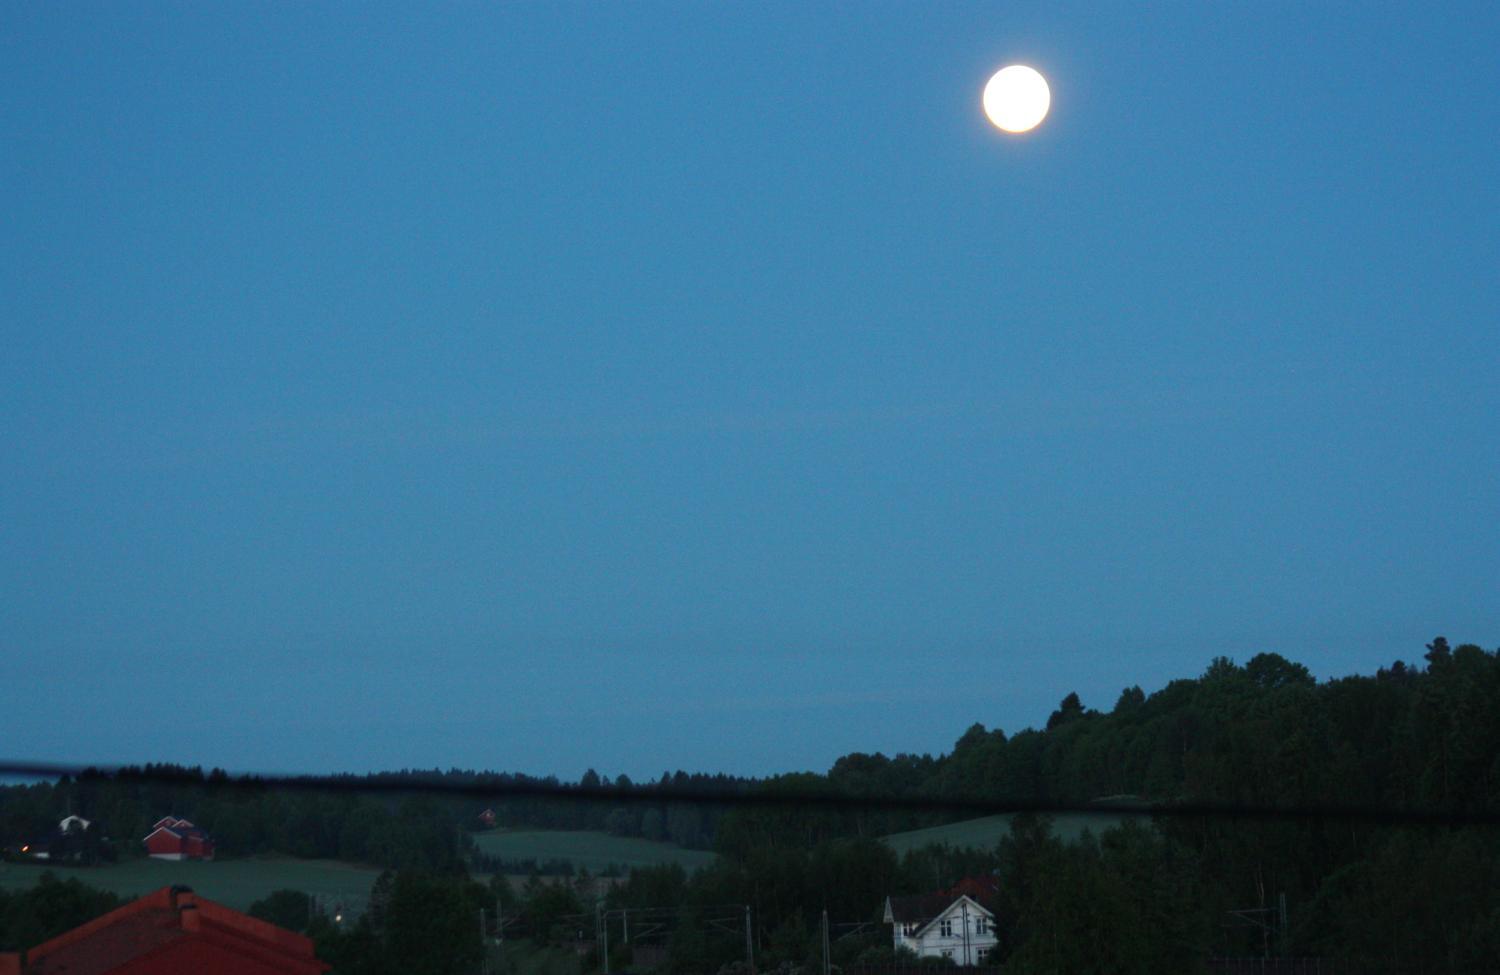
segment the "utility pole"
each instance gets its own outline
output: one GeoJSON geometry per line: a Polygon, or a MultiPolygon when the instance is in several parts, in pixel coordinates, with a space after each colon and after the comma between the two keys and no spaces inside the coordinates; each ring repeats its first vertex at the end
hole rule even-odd
{"type": "Polygon", "coordinates": [[[609,975],[608,925],[607,916],[603,910],[602,901],[596,904],[596,911],[598,919],[598,924],[600,951],[602,962],[602,968],[604,975],[609,975]]]}
{"type": "Polygon", "coordinates": [[[822,970],[822,975],[831,975],[829,928],[828,912],[826,908],[822,911],[821,926],[822,970]]]}
{"type": "Polygon", "coordinates": [[[745,907],[745,915],[746,961],[751,975],[755,975],[755,970],[753,950],[752,924],[751,917],[751,907],[747,904],[745,907]]]}
{"type": "Polygon", "coordinates": [[[1278,893],[1278,928],[1279,954],[1284,957],[1288,954],[1288,934],[1287,901],[1285,891],[1278,893]]]}
{"type": "Polygon", "coordinates": [[[488,975],[488,953],[486,941],[486,910],[482,906],[479,910],[479,926],[481,950],[481,971],[482,975],[488,975]]]}
{"type": "Polygon", "coordinates": [[[1234,910],[1228,911],[1229,915],[1248,926],[1259,928],[1262,936],[1262,958],[1271,958],[1271,937],[1277,921],[1277,910],[1272,908],[1262,907],[1234,910]]]}
{"type": "Polygon", "coordinates": [[[962,914],[963,935],[964,953],[964,964],[966,968],[972,964],[970,954],[969,920],[969,916],[967,908],[967,901],[966,899],[961,902],[962,914]]]}
{"type": "Polygon", "coordinates": [[[496,939],[500,973],[505,973],[505,953],[503,933],[504,929],[503,906],[497,894],[496,901],[496,939]]]}

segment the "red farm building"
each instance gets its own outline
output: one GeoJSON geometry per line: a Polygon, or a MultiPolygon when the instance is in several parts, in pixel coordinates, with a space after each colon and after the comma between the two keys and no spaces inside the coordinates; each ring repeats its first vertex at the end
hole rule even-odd
{"type": "Polygon", "coordinates": [[[171,887],[158,890],[20,954],[0,952],[0,975],[201,975],[321,975],[331,967],[317,959],[311,939],[199,897],[186,887],[171,887]]]}
{"type": "Polygon", "coordinates": [[[177,860],[190,859],[212,860],[214,855],[214,844],[208,834],[187,820],[169,816],[155,822],[151,833],[143,839],[148,855],[153,858],[177,860]]]}

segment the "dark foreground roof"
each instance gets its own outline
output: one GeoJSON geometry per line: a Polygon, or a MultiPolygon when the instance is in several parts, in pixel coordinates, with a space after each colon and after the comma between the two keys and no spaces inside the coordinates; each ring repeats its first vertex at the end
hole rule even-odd
{"type": "Polygon", "coordinates": [[[18,955],[0,955],[0,975],[108,975],[113,972],[148,973],[209,972],[219,975],[321,975],[331,967],[315,958],[312,940],[197,896],[187,888],[163,888],[27,951],[24,964],[18,955]]]}

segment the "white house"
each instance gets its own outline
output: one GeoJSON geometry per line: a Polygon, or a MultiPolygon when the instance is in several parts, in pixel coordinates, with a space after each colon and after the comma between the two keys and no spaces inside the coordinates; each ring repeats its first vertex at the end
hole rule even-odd
{"type": "Polygon", "coordinates": [[[58,828],[60,833],[67,834],[74,831],[87,831],[91,825],[91,821],[83,818],[79,816],[71,814],[59,822],[58,828]]]}
{"type": "Polygon", "coordinates": [[[887,897],[883,921],[893,925],[893,944],[896,949],[906,948],[921,957],[948,957],[959,965],[983,965],[997,945],[993,913],[966,894],[941,893],[908,897],[887,897]]]}

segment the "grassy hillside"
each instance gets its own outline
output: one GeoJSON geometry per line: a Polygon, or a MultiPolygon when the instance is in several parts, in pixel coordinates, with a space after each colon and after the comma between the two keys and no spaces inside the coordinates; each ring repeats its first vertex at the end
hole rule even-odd
{"type": "Polygon", "coordinates": [[[342,902],[353,913],[362,910],[379,869],[336,861],[277,858],[202,862],[141,859],[101,867],[49,867],[43,864],[0,863],[0,889],[22,889],[30,887],[48,869],[61,879],[75,877],[82,883],[129,897],[174,884],[185,884],[209,899],[242,911],[277,888],[289,888],[304,891],[331,905],[342,902]]]}
{"type": "MultiPolygon", "coordinates": [[[[1003,814],[889,835],[883,838],[898,854],[932,844],[944,844],[954,847],[993,848],[1010,829],[1011,815],[1003,814]]],[[[1129,817],[1112,812],[1095,814],[1073,813],[1063,814],[1052,817],[1052,832],[1058,837],[1070,842],[1076,841],[1086,829],[1092,831],[1095,836],[1124,822],[1129,817]]],[[[1149,823],[1149,817],[1139,817],[1142,822],[1149,823]]]]}
{"type": "Polygon", "coordinates": [[[711,852],[687,849],[670,844],[631,837],[620,837],[594,831],[495,830],[473,834],[476,845],[485,854],[513,860],[532,858],[537,860],[562,859],[596,873],[613,863],[627,868],[665,863],[678,863],[690,872],[713,861],[715,855],[711,852]]]}

